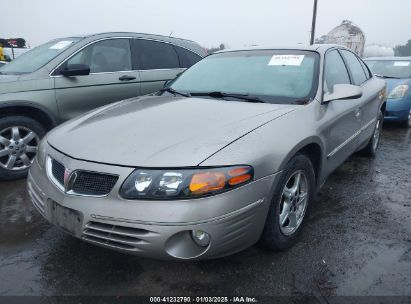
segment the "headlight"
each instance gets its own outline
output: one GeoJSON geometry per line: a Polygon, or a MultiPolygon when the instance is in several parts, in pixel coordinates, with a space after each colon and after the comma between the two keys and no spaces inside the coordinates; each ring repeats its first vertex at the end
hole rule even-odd
{"type": "Polygon", "coordinates": [[[404,97],[408,92],[409,86],[407,85],[400,85],[396,87],[388,94],[388,99],[396,99],[404,97]]]}
{"type": "Polygon", "coordinates": [[[45,136],[40,142],[38,147],[37,152],[36,158],[39,165],[42,169],[44,167],[45,161],[47,154],[47,140],[45,136]]]}
{"type": "Polygon", "coordinates": [[[139,169],[135,170],[125,181],[121,187],[120,194],[124,199],[144,199],[151,200],[182,199],[202,197],[220,193],[230,190],[252,181],[254,172],[252,166],[234,166],[230,167],[195,169],[161,170],[139,169]]]}

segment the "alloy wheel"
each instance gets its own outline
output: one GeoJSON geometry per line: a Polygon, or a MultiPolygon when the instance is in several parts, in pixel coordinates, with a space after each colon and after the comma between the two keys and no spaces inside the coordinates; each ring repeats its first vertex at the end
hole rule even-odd
{"type": "Polygon", "coordinates": [[[0,131],[0,167],[9,170],[17,171],[26,169],[30,167],[35,157],[40,139],[35,132],[26,127],[20,126],[12,126],[0,131]]]}
{"type": "Polygon", "coordinates": [[[300,170],[293,173],[285,185],[282,192],[280,204],[280,208],[279,223],[281,232],[285,235],[293,235],[300,226],[304,218],[308,204],[309,192],[309,187],[307,175],[302,171],[300,170]]]}

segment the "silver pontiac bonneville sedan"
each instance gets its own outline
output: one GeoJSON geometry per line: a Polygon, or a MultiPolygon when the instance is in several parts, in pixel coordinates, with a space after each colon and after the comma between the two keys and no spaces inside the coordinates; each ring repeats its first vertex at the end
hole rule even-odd
{"type": "Polygon", "coordinates": [[[28,187],[34,206],[51,223],[82,240],[124,252],[160,259],[205,259],[226,256],[258,243],[273,250],[284,250],[293,245],[301,234],[317,191],[329,174],[355,152],[360,150],[371,156],[375,155],[379,141],[386,100],[385,82],[373,76],[364,62],[348,49],[330,45],[306,47],[223,51],[207,57],[187,70],[156,94],[126,100],[100,108],[68,122],[50,132],[41,142],[36,159],[29,172],[28,187]]]}

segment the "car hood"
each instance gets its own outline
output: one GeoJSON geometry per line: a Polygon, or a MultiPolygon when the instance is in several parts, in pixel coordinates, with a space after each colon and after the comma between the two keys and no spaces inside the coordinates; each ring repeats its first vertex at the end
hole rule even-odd
{"type": "Polygon", "coordinates": [[[0,83],[7,83],[11,82],[18,81],[20,77],[19,75],[1,75],[0,73],[0,83]]]}
{"type": "Polygon", "coordinates": [[[71,157],[83,160],[118,165],[137,167],[175,167],[196,166],[213,154],[254,129],[268,122],[292,111],[299,106],[291,105],[280,105],[219,100],[203,98],[156,97],[152,96],[127,100],[87,114],[79,118],[63,124],[48,135],[48,141],[51,146],[71,157]]]}

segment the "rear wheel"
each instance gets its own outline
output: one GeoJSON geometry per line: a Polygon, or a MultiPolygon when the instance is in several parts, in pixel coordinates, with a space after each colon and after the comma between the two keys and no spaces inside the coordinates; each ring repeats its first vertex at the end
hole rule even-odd
{"type": "Polygon", "coordinates": [[[382,128],[383,122],[383,114],[380,110],[375,126],[373,134],[369,142],[365,148],[363,150],[364,154],[368,156],[373,157],[375,156],[379,145],[382,128]]]}
{"type": "Polygon", "coordinates": [[[29,168],[34,160],[37,152],[38,145],[40,140],[46,133],[45,127],[35,120],[25,116],[10,116],[0,118],[0,180],[9,180],[21,178],[26,176],[29,168]]]}
{"type": "Polygon", "coordinates": [[[265,226],[259,242],[262,246],[272,250],[284,250],[290,248],[297,240],[302,231],[304,225],[309,212],[310,205],[313,199],[315,190],[315,176],[314,169],[311,162],[306,155],[298,154],[288,163],[276,187],[271,203],[265,226]]]}

